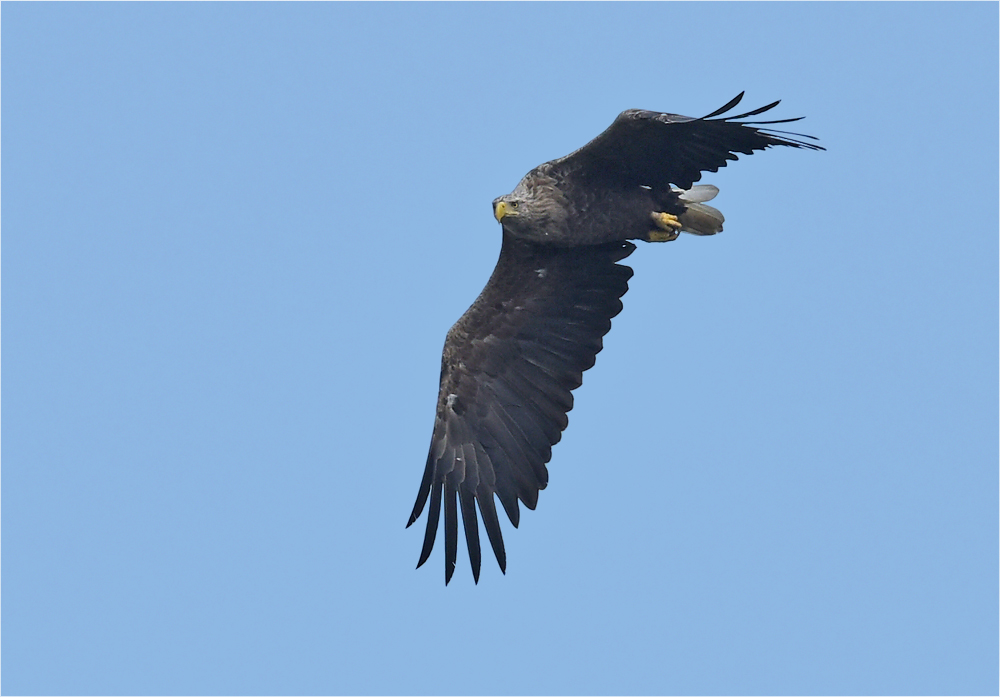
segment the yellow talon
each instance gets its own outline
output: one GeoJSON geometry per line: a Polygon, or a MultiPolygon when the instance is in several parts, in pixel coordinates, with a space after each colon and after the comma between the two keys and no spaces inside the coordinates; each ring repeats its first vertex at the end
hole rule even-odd
{"type": "Polygon", "coordinates": [[[679,232],[665,232],[661,230],[651,230],[648,234],[648,241],[653,242],[667,242],[675,240],[679,236],[679,232]]]}
{"type": "Polygon", "coordinates": [[[668,213],[658,212],[654,212],[650,215],[657,227],[670,232],[678,231],[681,229],[682,225],[678,217],[668,213]]]}
{"type": "Polygon", "coordinates": [[[658,229],[651,230],[649,233],[649,242],[666,242],[675,240],[679,235],[682,225],[677,216],[668,213],[658,212],[651,212],[651,217],[658,229]]]}

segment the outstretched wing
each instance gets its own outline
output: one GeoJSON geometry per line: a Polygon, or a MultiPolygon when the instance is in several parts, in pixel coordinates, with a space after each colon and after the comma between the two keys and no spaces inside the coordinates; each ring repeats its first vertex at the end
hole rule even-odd
{"type": "Polygon", "coordinates": [[[540,490],[547,485],[551,446],[559,441],[574,402],[570,391],[582,384],[582,372],[592,367],[613,318],[621,311],[632,268],[616,264],[636,248],[629,242],[570,248],[537,245],[505,235],[498,264],[478,299],[448,333],[445,343],[435,424],[424,476],[407,527],[416,521],[430,497],[427,527],[418,567],[426,561],[433,548],[443,501],[445,522],[445,578],[448,583],[456,565],[459,505],[461,509],[473,574],[478,583],[481,559],[476,503],[501,570],[505,571],[506,559],[494,498],[495,493],[515,528],[519,521],[519,500],[534,510],[540,490]]]}
{"type": "Polygon", "coordinates": [[[739,120],[765,113],[778,105],[779,101],[742,114],[722,116],[738,105],[743,97],[741,93],[725,106],[706,116],[698,118],[635,109],[622,112],[608,129],[580,149],[563,158],[552,161],[551,166],[566,177],[579,179],[583,183],[595,184],[600,180],[662,188],[673,185],[686,190],[699,180],[703,171],[715,172],[742,153],[748,155],[771,146],[780,145],[818,150],[825,149],[804,139],[816,140],[811,136],[774,130],[767,126],[798,121],[803,117],[755,122],[739,120]]]}

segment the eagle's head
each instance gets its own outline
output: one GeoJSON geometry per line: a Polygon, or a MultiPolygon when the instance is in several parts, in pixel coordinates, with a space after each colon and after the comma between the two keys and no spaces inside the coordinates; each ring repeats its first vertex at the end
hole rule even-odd
{"type": "Polygon", "coordinates": [[[550,241],[559,232],[552,227],[566,217],[561,215],[550,187],[546,187],[547,182],[541,181],[530,172],[511,193],[497,198],[493,202],[494,215],[506,231],[517,237],[538,241],[550,241]]]}
{"type": "Polygon", "coordinates": [[[522,212],[522,200],[518,198],[513,193],[496,198],[493,202],[493,207],[494,215],[498,222],[504,225],[518,225],[521,221],[515,222],[515,218],[521,219],[527,216],[530,211],[530,206],[523,206],[524,215],[522,212]]]}

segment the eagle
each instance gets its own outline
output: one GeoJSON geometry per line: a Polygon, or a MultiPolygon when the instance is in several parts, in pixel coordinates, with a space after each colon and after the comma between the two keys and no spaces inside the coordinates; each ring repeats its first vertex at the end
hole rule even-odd
{"type": "Polygon", "coordinates": [[[520,502],[533,511],[548,480],[547,464],[574,407],[572,391],[582,384],[582,373],[592,367],[627,291],[632,268],[619,263],[636,249],[632,241],[670,242],[684,232],[705,237],[723,231],[722,212],[706,204],[719,192],[713,185],[696,185],[704,172],[716,172],[731,160],[774,146],[822,150],[813,137],[770,128],[804,117],[759,121],[744,120],[772,110],[780,101],[744,113],[726,116],[743,100],[742,92],[723,107],[701,118],[635,109],[623,111],[605,131],[570,155],[541,164],[524,176],[512,192],[493,200],[494,216],[503,228],[500,258],[484,290],[445,336],[434,428],[424,473],[407,527],[415,523],[429,501],[427,524],[417,568],[426,562],[434,546],[442,505],[444,509],[445,584],[450,582],[456,565],[460,509],[474,581],[480,580],[481,554],[477,508],[501,571],[506,574],[506,556],[496,504],[498,499],[513,527],[519,526],[520,502]]]}

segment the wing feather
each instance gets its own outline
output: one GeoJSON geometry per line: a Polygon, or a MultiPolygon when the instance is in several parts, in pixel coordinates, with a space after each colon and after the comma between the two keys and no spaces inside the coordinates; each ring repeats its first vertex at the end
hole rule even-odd
{"type": "Polygon", "coordinates": [[[492,491],[482,487],[477,492],[477,499],[484,527],[502,572],[505,573],[506,567],[506,555],[503,540],[492,491]]]}
{"type": "MultiPolygon", "coordinates": [[[[430,506],[428,512],[428,517],[423,544],[417,567],[418,568],[426,562],[429,557],[433,547],[440,518],[441,502],[441,497],[443,484],[435,482],[427,485],[430,493],[430,506]]],[[[429,462],[428,467],[432,467],[429,462]]],[[[424,496],[426,499],[426,492],[424,496]]]]}
{"type": "Polygon", "coordinates": [[[749,155],[756,151],[777,145],[818,150],[825,149],[808,140],[816,140],[812,136],[770,129],[770,125],[797,121],[801,118],[748,122],[740,120],[767,112],[778,105],[778,101],[738,115],[723,116],[742,101],[743,92],[723,107],[701,118],[634,109],[622,112],[608,129],[580,149],[549,164],[567,178],[576,178],[588,184],[598,183],[639,185],[662,188],[673,185],[686,190],[699,180],[703,172],[714,172],[737,158],[737,153],[749,155]]]}
{"type": "Polygon", "coordinates": [[[447,482],[445,486],[444,508],[445,534],[446,578],[446,584],[449,582],[457,564],[457,539],[458,529],[456,500],[458,493],[454,486],[448,486],[452,482],[447,482]]]}
{"type": "MultiPolygon", "coordinates": [[[[478,482],[478,475],[475,483],[467,479],[459,491],[459,497],[470,562],[475,580],[478,584],[481,562],[481,556],[475,494],[478,482]]],[[[479,465],[475,445],[471,443],[462,444],[462,449],[465,456],[468,470],[479,472],[479,465]]]]}
{"type": "Polygon", "coordinates": [[[569,248],[533,244],[505,235],[497,267],[478,299],[448,333],[443,353],[438,405],[428,459],[408,526],[417,520],[429,500],[427,526],[418,566],[425,562],[432,551],[443,502],[445,527],[445,578],[449,583],[457,561],[458,508],[461,513],[474,579],[478,582],[481,558],[476,502],[500,569],[506,571],[506,554],[494,499],[496,495],[514,527],[519,524],[519,502],[534,510],[540,490],[546,487],[552,446],[560,440],[573,404],[571,391],[581,384],[583,372],[593,365],[614,316],[619,314],[632,270],[616,263],[635,250],[630,242],[569,248]]]}
{"type": "Polygon", "coordinates": [[[568,418],[565,410],[547,397],[545,384],[534,384],[524,378],[518,365],[517,369],[511,370],[507,375],[505,379],[514,392],[519,395],[525,408],[525,412],[531,415],[535,424],[543,431],[552,445],[558,442],[561,438],[561,431],[565,429],[568,424],[568,418]]]}

